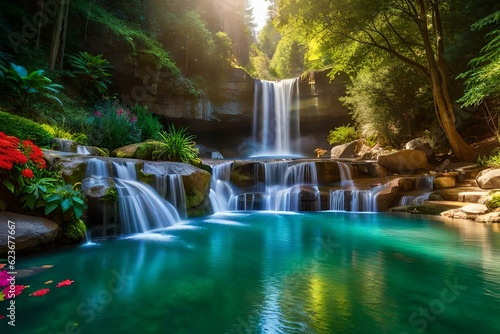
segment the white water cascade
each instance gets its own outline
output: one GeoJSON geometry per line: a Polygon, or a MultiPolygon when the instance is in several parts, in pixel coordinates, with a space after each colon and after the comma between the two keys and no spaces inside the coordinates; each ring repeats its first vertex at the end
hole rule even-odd
{"type": "Polygon", "coordinates": [[[386,189],[387,185],[381,185],[370,189],[359,189],[347,190],[343,189],[330,191],[330,210],[339,211],[371,212],[377,212],[377,196],[382,190],[386,189]]]}
{"type": "Polygon", "coordinates": [[[229,202],[231,198],[234,194],[233,189],[230,182],[230,175],[232,166],[232,162],[227,162],[212,166],[211,187],[209,195],[213,211],[216,212],[227,211],[229,202]]]}
{"type": "Polygon", "coordinates": [[[252,131],[254,141],[260,145],[260,149],[256,155],[265,155],[269,156],[282,155],[296,155],[300,150],[299,139],[300,141],[300,118],[299,95],[299,78],[294,78],[278,81],[279,82],[255,80],[255,87],[253,119],[253,127],[252,131]]]}
{"type": "Polygon", "coordinates": [[[338,167],[341,181],[341,187],[350,187],[354,186],[353,178],[354,172],[354,168],[352,165],[341,162],[337,162],[338,167]]]}
{"type": "Polygon", "coordinates": [[[111,164],[113,170],[110,170],[108,163],[103,160],[94,158],[88,160],[85,178],[108,178],[115,176],[113,179],[118,195],[118,201],[119,213],[123,234],[142,233],[153,229],[164,228],[172,225],[180,221],[180,217],[175,207],[159,195],[154,188],[137,180],[137,174],[135,168],[135,163],[130,161],[120,162],[113,161],[111,164]]]}
{"type": "Polygon", "coordinates": [[[419,194],[410,195],[406,195],[402,196],[399,202],[399,206],[416,205],[421,205],[427,200],[428,200],[431,193],[433,189],[433,185],[434,177],[432,176],[422,176],[415,179],[415,189],[419,194]]]}
{"type": "Polygon", "coordinates": [[[217,166],[213,166],[211,198],[214,211],[253,210],[284,211],[320,211],[321,206],[315,162],[305,162],[293,164],[289,162],[273,162],[263,164],[264,170],[264,180],[249,189],[236,189],[229,181],[231,169],[231,163],[222,164],[217,166]]]}

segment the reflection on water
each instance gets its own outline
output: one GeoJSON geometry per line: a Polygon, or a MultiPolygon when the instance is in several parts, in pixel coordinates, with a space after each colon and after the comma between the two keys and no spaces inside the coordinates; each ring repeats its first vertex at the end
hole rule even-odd
{"type": "MultiPolygon", "coordinates": [[[[19,280],[18,284],[30,284],[29,292],[16,297],[16,329],[23,333],[59,333],[74,329],[83,333],[298,333],[455,333],[459,332],[496,333],[500,325],[500,232],[497,225],[487,225],[466,221],[443,221],[376,214],[325,212],[299,214],[248,212],[244,214],[225,214],[185,221],[181,228],[172,227],[152,233],[104,242],[98,247],[84,247],[17,261],[19,269],[49,264],[53,267],[19,280]],[[65,279],[75,280],[74,284],[60,289],[43,284],[50,280],[57,282],[65,279]],[[29,293],[48,286],[52,291],[42,297],[30,297],[29,293]]],[[[10,332],[4,318],[0,323],[0,332],[10,332]]]]}

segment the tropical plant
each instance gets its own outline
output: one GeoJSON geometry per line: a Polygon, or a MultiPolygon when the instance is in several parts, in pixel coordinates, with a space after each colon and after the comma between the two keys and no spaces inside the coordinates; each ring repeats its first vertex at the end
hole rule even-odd
{"type": "Polygon", "coordinates": [[[72,221],[81,217],[86,206],[84,195],[77,190],[73,189],[69,185],[65,185],[62,177],[56,175],[46,169],[46,162],[42,150],[37,146],[28,140],[21,141],[16,137],[6,135],[0,131],[0,175],[3,180],[3,185],[16,196],[19,196],[19,200],[23,207],[33,210],[40,208],[44,208],[44,212],[47,216],[57,209],[61,210],[56,218],[59,222],[72,221]]]}
{"type": "Polygon", "coordinates": [[[3,98],[11,102],[14,107],[19,111],[30,104],[34,99],[45,98],[51,99],[56,101],[62,105],[61,101],[53,94],[59,93],[63,86],[59,84],[53,83],[51,79],[46,76],[44,70],[36,70],[29,73],[24,67],[10,62],[8,65],[0,64],[0,87],[3,94],[3,98]]]}
{"type": "Polygon", "coordinates": [[[112,150],[130,144],[141,141],[141,134],[140,129],[137,125],[138,117],[132,113],[127,107],[117,102],[107,101],[95,108],[93,113],[88,120],[88,131],[87,136],[91,145],[99,147],[103,147],[112,150]]]}
{"type": "Polygon", "coordinates": [[[163,142],[153,151],[153,160],[166,160],[174,162],[198,163],[198,149],[195,147],[196,143],[194,142],[195,136],[188,133],[186,128],[180,127],[176,129],[174,125],[171,123],[168,127],[168,131],[163,131],[159,134],[163,142]]]}
{"type": "Polygon", "coordinates": [[[327,139],[330,145],[338,145],[348,143],[358,138],[359,138],[359,136],[355,128],[349,124],[347,125],[337,127],[333,130],[330,130],[327,139]]]}
{"type": "Polygon", "coordinates": [[[89,98],[101,96],[106,94],[111,83],[111,79],[107,79],[111,76],[110,70],[113,66],[104,58],[102,54],[97,55],[93,55],[87,52],[80,52],[77,54],[67,56],[71,65],[75,70],[71,73],[80,80],[81,88],[81,92],[89,98]]]}
{"type": "Polygon", "coordinates": [[[149,111],[147,107],[142,105],[137,104],[132,108],[131,112],[136,115],[137,119],[136,123],[138,128],[140,129],[141,137],[142,141],[150,139],[160,139],[159,132],[162,131],[163,127],[159,120],[159,118],[149,111]]]}

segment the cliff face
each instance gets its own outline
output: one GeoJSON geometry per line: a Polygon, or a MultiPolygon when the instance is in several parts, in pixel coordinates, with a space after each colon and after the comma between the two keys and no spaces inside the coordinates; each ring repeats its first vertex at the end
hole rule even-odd
{"type": "MultiPolygon", "coordinates": [[[[105,55],[114,66],[113,79],[120,96],[130,104],[140,103],[147,105],[152,112],[161,116],[164,121],[188,127],[190,132],[197,136],[197,142],[219,151],[226,157],[245,157],[251,149],[252,122],[253,118],[255,79],[251,77],[242,69],[232,69],[220,76],[225,79],[216,79],[212,82],[206,82],[203,88],[205,93],[198,97],[182,95],[169,78],[167,73],[153,65],[152,59],[146,57],[138,57],[132,62],[127,58],[127,54],[114,51],[105,55]]],[[[301,153],[306,156],[312,156],[315,148],[329,146],[326,139],[329,129],[352,122],[347,110],[337,99],[345,93],[345,78],[339,77],[330,82],[326,71],[308,73],[300,78],[299,85],[301,139],[301,153]]]]}

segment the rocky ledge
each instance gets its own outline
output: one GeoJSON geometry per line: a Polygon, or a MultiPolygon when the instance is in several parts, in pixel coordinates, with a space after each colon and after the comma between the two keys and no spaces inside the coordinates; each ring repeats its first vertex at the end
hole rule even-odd
{"type": "Polygon", "coordinates": [[[8,212],[0,212],[0,255],[8,254],[9,250],[22,253],[38,249],[44,248],[51,244],[55,239],[59,228],[58,224],[46,218],[30,216],[8,212]]]}

